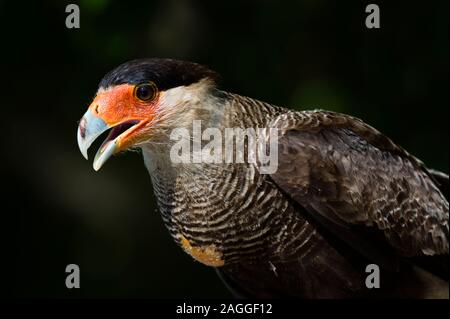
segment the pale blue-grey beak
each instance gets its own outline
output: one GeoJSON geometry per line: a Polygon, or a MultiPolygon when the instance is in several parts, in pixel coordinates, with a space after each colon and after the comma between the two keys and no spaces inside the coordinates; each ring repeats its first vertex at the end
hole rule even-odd
{"type": "MultiPolygon", "coordinates": [[[[104,120],[94,115],[90,108],[84,115],[81,120],[78,127],[77,136],[78,145],[81,152],[86,159],[88,159],[88,155],[87,152],[92,143],[104,132],[111,128],[111,126],[107,125],[104,120]]],[[[94,170],[99,170],[109,157],[113,155],[116,149],[116,140],[111,140],[107,139],[102,145],[99,149],[95,156],[94,160],[93,165],[94,170]]]]}

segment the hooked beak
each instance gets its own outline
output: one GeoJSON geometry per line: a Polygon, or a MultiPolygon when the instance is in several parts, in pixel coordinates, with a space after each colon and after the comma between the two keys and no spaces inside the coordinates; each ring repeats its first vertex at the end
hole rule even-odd
{"type": "Polygon", "coordinates": [[[92,143],[103,133],[110,129],[108,136],[100,147],[94,158],[93,167],[95,171],[99,170],[106,161],[113,155],[137,144],[149,137],[144,129],[154,118],[156,112],[157,100],[153,100],[145,102],[136,98],[134,94],[136,86],[128,84],[121,84],[116,86],[98,91],[93,101],[79,123],[77,137],[79,148],[84,157],[88,158],[87,152],[92,143]]]}
{"type": "Polygon", "coordinates": [[[84,157],[88,160],[88,156],[87,152],[92,143],[103,133],[109,129],[112,129],[107,137],[98,150],[94,158],[93,167],[95,171],[98,171],[109,158],[114,154],[120,151],[120,141],[122,137],[130,132],[132,128],[136,128],[141,121],[135,120],[127,121],[113,126],[108,124],[101,118],[95,115],[90,108],[82,118],[79,124],[77,134],[77,139],[79,148],[84,157]]]}

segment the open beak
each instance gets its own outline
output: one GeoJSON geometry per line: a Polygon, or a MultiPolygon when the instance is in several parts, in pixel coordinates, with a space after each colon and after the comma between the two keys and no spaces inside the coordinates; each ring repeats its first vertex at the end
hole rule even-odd
{"type": "Polygon", "coordinates": [[[110,132],[97,152],[94,159],[93,166],[94,170],[98,171],[111,156],[136,144],[144,137],[142,129],[150,123],[154,117],[157,104],[156,100],[145,102],[139,101],[135,98],[134,93],[135,86],[128,84],[121,84],[111,88],[100,90],[79,123],[77,135],[77,139],[80,151],[87,160],[88,156],[87,152],[92,143],[103,133],[110,129],[110,132]]]}
{"type": "Polygon", "coordinates": [[[98,150],[95,156],[93,164],[94,170],[98,171],[111,156],[121,150],[121,139],[137,127],[141,121],[135,120],[126,121],[112,126],[107,124],[104,120],[93,113],[89,108],[82,118],[79,124],[77,134],[77,139],[79,148],[84,157],[88,160],[88,156],[87,152],[92,143],[103,133],[109,129],[111,130],[107,137],[98,150]]]}

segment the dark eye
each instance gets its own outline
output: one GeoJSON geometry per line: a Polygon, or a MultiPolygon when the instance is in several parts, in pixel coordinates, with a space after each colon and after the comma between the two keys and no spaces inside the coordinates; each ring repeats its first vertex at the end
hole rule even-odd
{"type": "Polygon", "coordinates": [[[157,88],[155,84],[152,82],[148,83],[140,84],[135,87],[134,94],[139,100],[144,101],[148,101],[153,100],[156,96],[157,92],[157,88]]]}

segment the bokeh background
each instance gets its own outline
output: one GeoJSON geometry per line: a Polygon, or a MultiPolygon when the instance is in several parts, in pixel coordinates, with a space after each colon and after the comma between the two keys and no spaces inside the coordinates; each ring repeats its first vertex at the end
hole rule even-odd
{"type": "Polygon", "coordinates": [[[2,222],[5,248],[1,254],[1,263],[9,269],[2,273],[2,294],[11,297],[126,297],[130,298],[165,297],[226,297],[230,296],[212,270],[194,261],[177,247],[167,233],[155,205],[150,179],[138,153],[129,153],[112,159],[96,174],[92,168],[92,159],[86,162],[79,152],[76,141],[77,123],[95,94],[98,83],[105,73],[124,61],[140,57],[167,57],[191,60],[208,65],[222,75],[221,88],[269,102],[298,109],[322,108],[347,113],[361,118],[385,133],[431,167],[448,172],[449,141],[448,116],[449,65],[448,60],[448,1],[413,2],[399,1],[377,1],[381,10],[381,30],[365,29],[365,6],[372,2],[308,0],[286,1],[192,1],[184,0],[142,1],[87,0],[78,2],[81,12],[81,29],[65,28],[65,6],[71,2],[56,1],[0,1],[2,91],[0,100],[2,113],[2,222]],[[81,267],[81,289],[68,290],[65,286],[65,266],[72,262],[81,267]]]}

